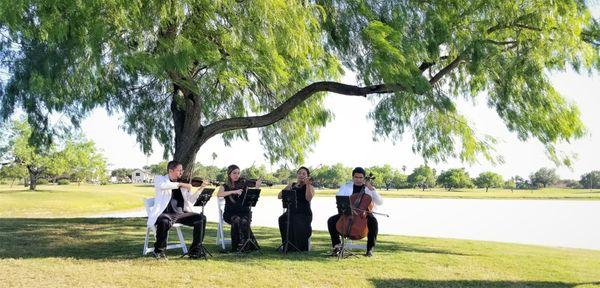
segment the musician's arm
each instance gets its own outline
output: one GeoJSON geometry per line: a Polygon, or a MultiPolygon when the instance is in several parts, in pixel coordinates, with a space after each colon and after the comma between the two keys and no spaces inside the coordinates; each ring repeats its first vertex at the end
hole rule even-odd
{"type": "Polygon", "coordinates": [[[371,189],[370,188],[371,194],[372,202],[377,205],[382,205],[383,203],[383,199],[381,195],[377,192],[375,188],[371,189]]]}
{"type": "Polygon", "coordinates": [[[229,196],[235,194],[240,195],[242,190],[241,189],[229,191],[224,191],[224,186],[221,186],[219,191],[217,195],[219,197],[224,197],[229,196]]]}
{"type": "Polygon", "coordinates": [[[180,183],[176,182],[172,182],[167,178],[169,177],[160,176],[154,184],[155,188],[157,188],[161,190],[171,190],[176,189],[180,187],[180,183]]]}
{"type": "Polygon", "coordinates": [[[310,202],[314,196],[315,192],[314,188],[312,184],[307,184],[306,187],[306,192],[305,196],[307,201],[310,202]]]}

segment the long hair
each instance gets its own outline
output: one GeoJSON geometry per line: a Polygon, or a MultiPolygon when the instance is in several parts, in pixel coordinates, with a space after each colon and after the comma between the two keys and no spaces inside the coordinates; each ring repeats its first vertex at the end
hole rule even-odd
{"type": "Polygon", "coordinates": [[[233,171],[237,169],[240,170],[240,169],[237,165],[233,164],[229,166],[228,165],[227,172],[227,178],[226,182],[230,188],[233,187],[233,181],[232,181],[230,176],[233,171]]]}

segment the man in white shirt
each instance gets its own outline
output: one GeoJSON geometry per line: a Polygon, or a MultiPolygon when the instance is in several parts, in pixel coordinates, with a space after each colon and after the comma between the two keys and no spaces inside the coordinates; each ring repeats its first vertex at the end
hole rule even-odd
{"type": "Polygon", "coordinates": [[[191,193],[192,188],[191,184],[179,182],[183,172],[183,165],[176,161],[170,161],[167,165],[168,174],[161,176],[156,176],[154,184],[156,195],[154,204],[148,216],[147,225],[156,225],[156,241],[154,245],[154,249],[153,256],[158,259],[166,259],[165,253],[168,231],[174,223],[180,223],[185,225],[194,227],[193,232],[193,241],[190,246],[188,254],[190,258],[196,259],[204,257],[203,252],[200,246],[202,242],[201,236],[203,236],[206,224],[206,217],[201,214],[192,212],[192,208],[198,197],[207,183],[203,182],[202,186],[194,193],[191,193]]]}
{"type": "MultiPolygon", "coordinates": [[[[383,198],[379,195],[370,181],[366,181],[366,171],[361,167],[357,167],[352,171],[353,181],[345,184],[341,186],[339,191],[335,196],[350,196],[353,194],[359,193],[364,189],[365,193],[372,197],[372,202],[376,205],[383,205],[383,198]]],[[[378,232],[378,224],[376,219],[372,214],[368,213],[367,218],[368,235],[367,236],[367,249],[365,256],[369,257],[373,255],[373,248],[375,245],[378,232]]],[[[340,251],[342,247],[341,246],[340,233],[336,230],[336,225],[341,215],[337,214],[328,219],[328,228],[332,243],[333,249],[332,255],[337,255],[340,251]]]]}

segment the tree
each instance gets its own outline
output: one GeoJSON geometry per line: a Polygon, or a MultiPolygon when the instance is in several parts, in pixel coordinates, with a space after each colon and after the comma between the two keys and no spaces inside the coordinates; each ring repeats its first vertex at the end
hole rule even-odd
{"type": "Polygon", "coordinates": [[[554,184],[558,182],[559,178],[555,171],[555,169],[544,168],[540,168],[539,170],[534,173],[530,175],[530,179],[531,183],[534,187],[546,187],[554,184]]]}
{"type": "Polygon", "coordinates": [[[156,175],[163,175],[167,173],[167,165],[168,161],[161,161],[161,162],[147,166],[144,166],[143,169],[149,171],[151,174],[156,175]]]}
{"type": "MultiPolygon", "coordinates": [[[[133,172],[134,169],[126,168],[117,168],[119,169],[115,169],[111,172],[111,176],[118,178],[117,179],[117,181],[121,182],[125,180],[128,182],[131,181],[131,176],[133,172]]],[[[159,173],[159,175],[162,174],[164,173],[159,173]]]]}
{"type": "Polygon", "coordinates": [[[509,179],[504,182],[502,187],[505,189],[510,189],[512,193],[513,191],[516,187],[516,183],[514,179],[509,179]]]}
{"type": "Polygon", "coordinates": [[[479,176],[475,179],[474,184],[478,187],[482,188],[486,188],[486,193],[490,187],[502,187],[504,183],[502,176],[496,173],[488,171],[489,172],[484,172],[479,174],[479,176]]]}
{"type": "MultiPolygon", "coordinates": [[[[286,166],[280,166],[272,175],[276,178],[276,182],[282,184],[287,184],[293,182],[296,177],[296,171],[290,169],[286,166]]],[[[314,177],[314,172],[313,175],[314,177]]]]}
{"type": "Polygon", "coordinates": [[[12,164],[3,165],[0,169],[0,179],[8,179],[12,180],[10,186],[11,188],[14,184],[14,183],[17,179],[21,179],[27,176],[27,171],[24,166],[14,163],[10,163],[12,164]]]}
{"type": "Polygon", "coordinates": [[[600,170],[595,170],[588,173],[582,175],[580,180],[579,183],[580,183],[582,188],[596,189],[600,188],[600,170]]]}
{"type": "Polygon", "coordinates": [[[424,192],[426,188],[435,186],[436,179],[435,176],[435,171],[429,167],[422,165],[413,170],[413,171],[407,178],[408,183],[414,187],[418,187],[422,188],[424,192]]]}
{"type": "Polygon", "coordinates": [[[580,137],[585,133],[577,108],[563,99],[548,80],[549,73],[571,67],[576,71],[595,71],[600,67],[600,24],[592,18],[586,4],[579,0],[553,1],[536,0],[528,1],[364,1],[359,0],[315,1],[71,1],[0,1],[0,68],[8,71],[9,77],[0,88],[0,120],[6,120],[21,107],[33,127],[32,144],[48,146],[56,129],[47,119],[55,112],[67,112],[74,127],[95,107],[105,107],[111,113],[124,113],[123,127],[137,138],[144,153],[151,153],[153,138],[165,147],[165,158],[170,155],[187,166],[193,163],[199,149],[212,137],[221,135],[226,145],[235,138],[247,139],[246,129],[260,128],[261,142],[272,162],[284,159],[302,163],[304,153],[318,138],[318,130],[331,119],[332,113],[323,108],[323,91],[352,96],[369,96],[377,104],[369,116],[374,121],[377,138],[399,139],[409,126],[414,138],[413,150],[427,159],[441,161],[453,156],[470,162],[481,156],[491,161],[498,160],[492,153],[494,138],[477,135],[469,122],[455,107],[455,100],[487,97],[484,102],[495,109],[508,128],[522,139],[536,138],[544,144],[553,160],[569,164],[569,158],[556,153],[555,143],[580,137]],[[358,74],[359,86],[342,84],[334,81],[341,75],[342,65],[358,74]]]}
{"type": "Polygon", "coordinates": [[[334,188],[338,188],[352,178],[351,172],[353,168],[345,167],[340,162],[331,166],[324,165],[320,167],[313,170],[311,174],[320,187],[334,188]]]}
{"type": "Polygon", "coordinates": [[[93,180],[100,181],[105,179],[106,175],[106,161],[101,153],[97,150],[93,141],[89,141],[80,136],[76,136],[75,138],[68,140],[63,150],[59,152],[56,158],[66,162],[66,171],[69,175],[71,179],[75,180],[79,186],[81,182],[87,180],[93,180]]]}
{"type": "Polygon", "coordinates": [[[437,179],[437,183],[443,186],[449,191],[453,188],[458,188],[473,187],[473,184],[468,174],[463,167],[458,169],[450,169],[441,173],[437,179]]]}
{"type": "Polygon", "coordinates": [[[13,121],[6,131],[8,131],[7,140],[3,149],[6,153],[2,155],[4,161],[25,167],[29,176],[29,190],[35,190],[39,178],[44,174],[57,174],[64,170],[64,163],[57,155],[57,149],[55,145],[51,145],[47,147],[37,148],[29,144],[28,140],[32,134],[31,128],[26,121],[13,121]]]}

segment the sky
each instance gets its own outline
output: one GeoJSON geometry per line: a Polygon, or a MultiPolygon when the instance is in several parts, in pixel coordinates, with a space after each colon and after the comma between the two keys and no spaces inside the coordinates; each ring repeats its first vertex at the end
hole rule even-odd
{"type": "MultiPolygon", "coordinates": [[[[526,177],[541,167],[556,168],[560,177],[566,179],[579,179],[582,174],[594,170],[600,170],[600,153],[596,152],[600,144],[600,75],[580,75],[573,72],[565,72],[552,75],[551,79],[557,90],[569,101],[577,104],[581,113],[581,118],[587,129],[587,134],[583,138],[558,146],[564,151],[578,155],[571,168],[565,167],[557,167],[546,155],[544,146],[537,140],[521,141],[506,128],[494,110],[489,109],[485,103],[485,97],[479,97],[476,104],[460,102],[457,109],[466,115],[479,133],[492,135],[500,141],[496,146],[497,151],[505,160],[504,164],[494,166],[483,159],[471,165],[452,159],[445,163],[428,163],[439,172],[451,168],[465,167],[472,178],[485,171],[494,171],[506,178],[517,175],[526,177]]],[[[373,106],[372,102],[362,97],[349,97],[330,93],[326,98],[325,105],[334,112],[334,120],[321,129],[319,141],[313,146],[313,151],[308,153],[304,165],[313,167],[341,163],[347,166],[368,166],[389,164],[399,170],[405,164],[408,172],[425,163],[421,156],[412,153],[412,136],[406,133],[402,141],[373,141],[373,123],[366,116],[373,106]]],[[[162,161],[162,148],[155,142],[153,155],[145,156],[141,151],[133,136],[128,135],[119,128],[121,121],[119,116],[108,116],[104,110],[96,109],[82,124],[83,133],[99,147],[107,159],[110,169],[126,167],[137,168],[162,161]]],[[[264,165],[271,170],[275,170],[281,163],[271,164],[263,156],[263,150],[258,141],[257,129],[251,129],[249,135],[250,141],[234,141],[230,147],[224,146],[220,136],[211,138],[200,150],[196,159],[205,165],[212,164],[220,167],[236,164],[243,168],[253,165],[264,165]],[[218,155],[214,162],[211,156],[213,152],[218,155]]],[[[348,74],[341,80],[345,83],[355,84],[354,75],[348,74]]]]}

